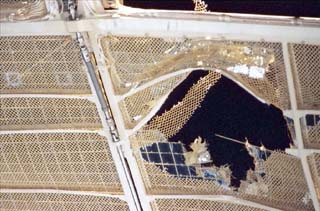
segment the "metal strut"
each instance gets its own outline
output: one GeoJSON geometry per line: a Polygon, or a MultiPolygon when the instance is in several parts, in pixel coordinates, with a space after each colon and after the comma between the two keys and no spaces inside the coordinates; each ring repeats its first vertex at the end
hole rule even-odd
{"type": "MultiPolygon", "coordinates": [[[[85,41],[83,36],[80,32],[76,32],[76,38],[78,42],[81,52],[84,61],[88,70],[90,77],[92,81],[103,112],[105,116],[111,135],[114,142],[118,142],[120,140],[118,131],[116,127],[115,122],[112,115],[110,107],[107,101],[106,101],[103,93],[100,86],[99,81],[95,73],[95,69],[90,58],[89,50],[85,44],[85,41]]],[[[75,1],[73,0],[68,0],[68,7],[70,15],[71,20],[75,20],[77,19],[76,6],[75,1]]]]}
{"type": "MultiPolygon", "coordinates": [[[[79,32],[76,32],[76,38],[80,48],[82,56],[87,68],[97,96],[102,110],[105,116],[107,124],[109,128],[113,142],[120,142],[118,131],[114,121],[110,107],[101,89],[99,81],[95,73],[95,69],[93,64],[90,58],[90,54],[85,42],[83,35],[79,32]]],[[[125,177],[129,187],[130,193],[133,199],[134,205],[137,211],[142,211],[141,205],[135,185],[132,180],[131,171],[129,166],[127,163],[126,159],[123,154],[121,146],[116,146],[117,152],[119,156],[123,170],[124,170],[125,177]]],[[[73,0],[68,0],[68,8],[70,15],[70,20],[78,20],[75,1],[73,0]]]]}
{"type": "Polygon", "coordinates": [[[114,142],[118,142],[119,140],[119,134],[115,124],[115,122],[112,115],[109,104],[106,101],[100,87],[99,82],[95,73],[95,69],[91,61],[90,56],[88,49],[85,44],[84,39],[81,33],[80,32],[76,32],[77,41],[78,41],[81,51],[82,56],[86,64],[90,77],[92,81],[101,106],[101,108],[105,116],[111,135],[114,142]]]}

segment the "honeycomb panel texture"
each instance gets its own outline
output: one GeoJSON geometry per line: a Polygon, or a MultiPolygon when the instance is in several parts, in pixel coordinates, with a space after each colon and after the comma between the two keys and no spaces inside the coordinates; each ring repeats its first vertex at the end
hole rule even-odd
{"type": "Polygon", "coordinates": [[[17,37],[0,37],[0,93],[5,94],[41,93],[60,94],[89,94],[91,93],[79,48],[75,40],[68,36],[27,36],[25,37],[19,36],[17,37]]]}
{"type": "Polygon", "coordinates": [[[0,130],[23,130],[46,129],[88,129],[90,130],[103,128],[102,127],[98,112],[95,104],[85,99],[61,98],[30,98],[26,97],[22,98],[15,98],[0,98],[0,130]]]}
{"type": "Polygon", "coordinates": [[[224,202],[211,200],[189,199],[157,199],[151,203],[153,211],[196,211],[194,210],[201,211],[255,211],[267,211],[262,209],[256,208],[249,206],[237,204],[230,202],[224,202]]]}
{"type": "Polygon", "coordinates": [[[144,161],[140,153],[140,148],[147,146],[143,143],[133,143],[134,152],[144,183],[146,190],[148,194],[161,195],[169,195],[174,194],[180,195],[187,194],[191,195],[220,194],[231,194],[231,192],[225,190],[214,183],[209,181],[197,179],[193,179],[185,177],[183,178],[179,178],[166,172],[162,170],[153,163],[144,161]]]}
{"type": "Polygon", "coordinates": [[[213,71],[206,76],[201,79],[195,84],[192,86],[180,103],[176,105],[169,110],[165,112],[160,116],[157,116],[152,120],[143,128],[146,130],[158,130],[167,137],[170,137],[177,133],[189,119],[197,108],[198,108],[200,104],[203,100],[207,93],[210,87],[214,86],[215,83],[221,78],[221,74],[213,71]]]}
{"type": "Polygon", "coordinates": [[[297,97],[298,104],[299,108],[304,109],[320,109],[320,71],[319,73],[320,65],[320,45],[297,44],[291,43],[293,44],[289,44],[289,48],[291,57],[291,61],[292,69],[295,80],[295,86],[297,97]]]}
{"type": "Polygon", "coordinates": [[[313,148],[320,149],[320,124],[318,124],[311,127],[305,127],[302,132],[303,134],[304,144],[306,148],[313,148]]]}
{"type": "Polygon", "coordinates": [[[132,128],[144,118],[155,106],[159,104],[159,100],[165,96],[171,91],[182,81],[186,78],[188,74],[182,74],[177,76],[161,81],[155,84],[133,94],[123,99],[119,104],[127,128],[132,128]]]}
{"type": "Polygon", "coordinates": [[[5,211],[39,211],[52,210],[75,211],[73,210],[82,211],[128,211],[129,208],[126,202],[117,198],[109,197],[105,197],[85,195],[65,194],[61,193],[55,194],[57,193],[0,193],[1,202],[0,205],[0,210],[5,211]]]}
{"type": "Polygon", "coordinates": [[[150,80],[150,76],[146,78],[145,68],[149,67],[153,64],[158,62],[165,57],[167,49],[176,48],[181,45],[181,42],[172,41],[166,42],[161,38],[132,37],[106,36],[101,39],[101,44],[108,63],[113,65],[111,69],[111,76],[113,80],[114,87],[117,94],[123,94],[131,88],[136,84],[142,81],[150,80]]]}
{"type": "Polygon", "coordinates": [[[135,155],[138,161],[139,168],[144,179],[145,186],[148,193],[153,194],[221,194],[231,195],[282,209],[291,210],[312,210],[312,203],[304,204],[302,201],[305,195],[308,191],[300,160],[295,157],[285,154],[277,152],[273,153],[264,164],[264,168],[266,172],[263,183],[268,187],[268,195],[261,194],[257,195],[249,194],[245,191],[228,191],[207,180],[194,179],[190,178],[180,178],[163,171],[153,163],[144,161],[140,153],[140,148],[152,143],[160,141],[164,141],[178,132],[202,101],[208,89],[215,84],[217,80],[221,77],[220,73],[212,71],[192,86],[180,103],[176,105],[161,115],[156,117],[130,138],[132,145],[135,150],[135,155]]]}
{"type": "Polygon", "coordinates": [[[152,194],[189,194],[204,195],[208,194],[219,195],[230,195],[280,209],[293,211],[308,210],[313,210],[312,203],[309,201],[306,205],[303,201],[304,197],[308,193],[308,189],[301,164],[301,162],[297,157],[274,151],[264,163],[263,166],[266,176],[263,177],[263,183],[267,188],[267,194],[260,193],[256,194],[251,194],[241,189],[237,191],[228,190],[224,189],[213,182],[208,180],[203,180],[184,177],[180,178],[170,174],[162,170],[153,163],[144,161],[140,153],[140,148],[144,147],[153,142],[156,142],[163,137],[154,131],[143,131],[131,139],[138,165],[143,178],[147,193],[152,194]]]}
{"type": "Polygon", "coordinates": [[[36,134],[16,134],[0,135],[1,152],[0,173],[0,187],[5,188],[63,189],[74,190],[80,190],[117,193],[121,192],[121,186],[108,144],[106,138],[94,133],[46,133],[36,134]]]}
{"type": "Polygon", "coordinates": [[[286,210],[314,210],[311,200],[304,204],[303,200],[309,191],[302,167],[301,160],[297,157],[279,152],[274,151],[268,158],[264,163],[264,167],[266,175],[264,178],[264,182],[268,188],[268,192],[266,196],[257,196],[253,195],[245,194],[243,198],[261,203],[261,202],[272,207],[274,207],[286,210]]]}
{"type": "MultiPolygon", "coordinates": [[[[183,39],[185,40],[155,38],[147,37],[134,37],[106,36],[101,38],[100,43],[105,55],[106,61],[110,66],[109,70],[113,83],[116,94],[121,94],[125,93],[133,87],[162,75],[187,68],[204,69],[219,69],[223,72],[230,75],[234,80],[238,81],[255,94],[269,103],[271,103],[283,109],[289,108],[288,92],[281,43],[261,42],[219,41],[212,40],[210,41],[200,40],[183,39]],[[239,53],[240,45],[252,48],[262,48],[270,50],[274,56],[274,61],[270,64],[266,73],[263,79],[252,78],[245,74],[235,73],[227,70],[228,65],[243,63],[248,60],[241,60],[239,53]],[[224,49],[228,52],[232,54],[233,60],[224,56],[224,49]],[[222,54],[218,55],[219,50],[222,54]]],[[[253,57],[247,59],[249,60],[253,58],[253,57]]]]}
{"type": "Polygon", "coordinates": [[[320,199],[320,153],[313,153],[312,155],[308,156],[308,161],[309,165],[312,175],[313,180],[315,187],[318,199],[319,201],[320,199]]]}

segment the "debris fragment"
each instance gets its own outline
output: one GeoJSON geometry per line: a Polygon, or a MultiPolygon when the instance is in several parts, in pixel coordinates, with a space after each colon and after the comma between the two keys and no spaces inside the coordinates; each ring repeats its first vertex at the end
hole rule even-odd
{"type": "Polygon", "coordinates": [[[190,148],[194,151],[184,153],[186,166],[187,165],[194,165],[201,164],[210,163],[212,162],[210,153],[207,150],[207,143],[204,141],[203,141],[201,137],[199,137],[194,140],[194,141],[190,146],[190,148]]]}

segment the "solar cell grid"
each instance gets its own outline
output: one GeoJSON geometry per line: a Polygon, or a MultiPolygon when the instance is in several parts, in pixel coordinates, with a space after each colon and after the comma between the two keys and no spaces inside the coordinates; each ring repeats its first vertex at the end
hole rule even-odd
{"type": "Polygon", "coordinates": [[[197,175],[197,171],[195,166],[189,166],[185,164],[185,159],[183,154],[185,151],[182,143],[169,143],[157,142],[150,145],[140,149],[141,154],[143,159],[148,162],[152,162],[162,170],[164,170],[170,174],[180,177],[184,178],[185,177],[191,178],[206,179],[214,179],[209,176],[201,176],[197,175]]]}
{"type": "Polygon", "coordinates": [[[314,126],[318,124],[320,124],[320,115],[315,115],[307,114],[305,117],[306,121],[306,125],[309,126],[314,126]]]}

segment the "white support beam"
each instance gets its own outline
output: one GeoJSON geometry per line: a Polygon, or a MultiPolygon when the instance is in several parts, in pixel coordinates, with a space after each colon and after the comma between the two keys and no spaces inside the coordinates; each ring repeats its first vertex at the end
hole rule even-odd
{"type": "MultiPolygon", "coordinates": [[[[139,197],[138,201],[141,201],[142,210],[151,210],[150,204],[148,203],[146,194],[143,183],[143,180],[140,174],[138,166],[134,157],[133,156],[128,136],[125,129],[120,110],[118,104],[117,99],[114,93],[111,80],[108,72],[108,68],[104,60],[104,58],[100,58],[100,52],[99,47],[97,41],[98,35],[94,32],[90,32],[89,36],[91,47],[95,53],[98,64],[98,69],[101,75],[103,84],[105,89],[115,122],[119,133],[120,139],[119,143],[110,143],[110,147],[113,154],[118,153],[117,157],[122,156],[123,152],[127,160],[130,169],[125,168],[121,170],[122,174],[120,176],[122,180],[126,179],[126,175],[132,175],[132,182],[131,178],[127,178],[131,181],[121,181],[123,185],[127,190],[125,195],[129,195],[129,187],[131,187],[130,193],[136,189],[139,197]]],[[[130,208],[134,208],[134,203],[133,198],[129,201],[128,201],[130,208]]],[[[119,157],[115,159],[117,166],[121,162],[119,157]]],[[[137,210],[140,211],[139,207],[137,210]]]]}
{"type": "Polygon", "coordinates": [[[44,35],[71,35],[75,32],[81,32],[98,31],[105,34],[112,33],[133,36],[144,36],[146,35],[160,37],[200,37],[209,36],[213,39],[226,39],[258,41],[262,40],[280,42],[278,41],[293,42],[299,42],[303,41],[312,44],[319,44],[320,27],[314,27],[303,25],[298,25],[294,23],[290,25],[257,24],[253,22],[231,22],[233,21],[222,22],[213,15],[208,14],[205,16],[195,16],[191,13],[187,14],[180,13],[176,13],[173,17],[169,16],[162,16],[163,12],[157,11],[157,15],[147,11],[141,11],[141,14],[133,14],[129,15],[109,13],[109,16],[68,22],[60,20],[49,21],[27,22],[1,23],[1,36],[44,35]]]}
{"type": "Polygon", "coordinates": [[[86,21],[92,21],[93,30],[98,31],[102,34],[114,34],[126,36],[144,36],[170,38],[174,37],[178,38],[183,37],[193,38],[198,37],[210,37],[211,39],[228,40],[261,41],[261,40],[273,42],[295,42],[299,43],[302,41],[312,44],[319,44],[320,42],[319,36],[320,32],[320,27],[311,27],[296,25],[289,26],[271,25],[267,25],[247,23],[221,22],[215,21],[187,19],[180,19],[177,15],[177,19],[172,19],[149,17],[134,17],[104,18],[106,19],[101,18],[93,20],[83,20],[86,21]]]}
{"type": "Polygon", "coordinates": [[[131,178],[128,178],[128,173],[126,167],[126,163],[123,162],[122,154],[119,150],[119,144],[112,141],[112,137],[110,131],[106,118],[106,117],[101,107],[101,105],[97,95],[97,91],[95,89],[93,82],[90,78],[89,72],[87,71],[86,70],[88,80],[92,91],[97,108],[103,127],[103,131],[100,135],[104,135],[107,137],[108,143],[112,156],[114,162],[116,167],[120,182],[121,182],[123,190],[125,195],[124,198],[128,204],[130,210],[135,210],[140,211],[139,208],[140,205],[135,202],[138,201],[138,200],[134,194],[132,194],[133,191],[131,178]]]}
{"type": "Polygon", "coordinates": [[[296,111],[300,117],[303,117],[308,114],[315,115],[320,115],[320,110],[298,110],[296,111]]]}
{"type": "MultiPolygon", "coordinates": [[[[295,114],[300,118],[304,117],[308,114],[315,115],[320,115],[320,110],[295,110],[295,114]]],[[[283,114],[286,116],[293,119],[293,112],[290,108],[290,110],[285,110],[284,109],[283,114]]]]}
{"type": "MultiPolygon", "coordinates": [[[[300,151],[304,152],[302,154],[306,156],[308,156],[314,153],[319,153],[320,155],[320,149],[304,149],[300,150],[300,151]]],[[[297,149],[293,148],[289,148],[285,150],[286,152],[287,153],[300,158],[299,156],[300,156],[299,150],[297,149]]]]}
{"type": "Polygon", "coordinates": [[[300,121],[300,117],[298,112],[295,88],[294,83],[294,79],[292,73],[290,62],[288,46],[288,42],[282,42],[282,46],[285,65],[286,73],[288,84],[289,94],[292,111],[293,118],[294,122],[294,128],[295,130],[298,150],[298,154],[301,160],[304,173],[311,196],[315,211],[320,211],[320,207],[312,177],[309,165],[307,159],[308,154],[304,150],[304,146],[302,133],[300,121]]]}
{"type": "Polygon", "coordinates": [[[57,20],[53,21],[46,21],[28,22],[24,21],[20,22],[5,23],[1,23],[0,32],[0,36],[33,36],[46,35],[50,36],[55,35],[71,35],[68,31],[66,26],[65,21],[60,20],[57,20]]]}

